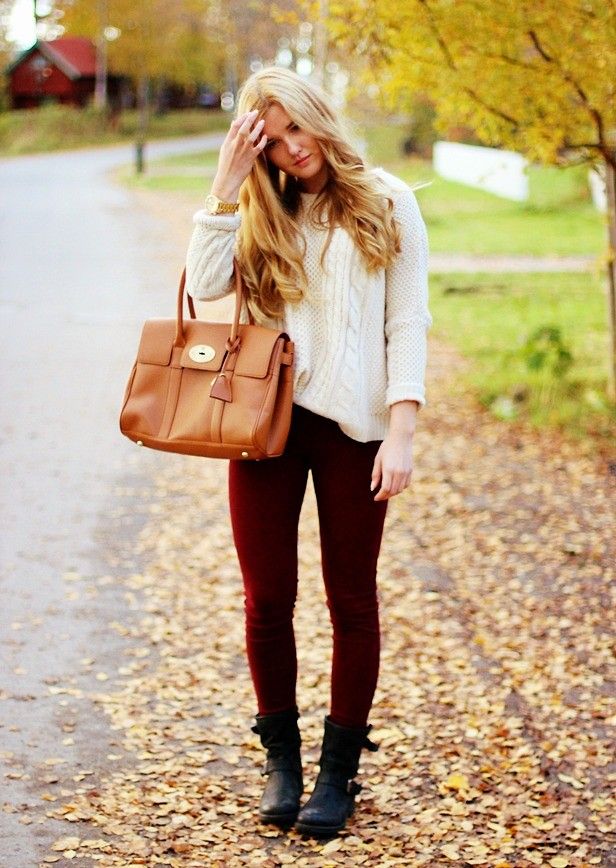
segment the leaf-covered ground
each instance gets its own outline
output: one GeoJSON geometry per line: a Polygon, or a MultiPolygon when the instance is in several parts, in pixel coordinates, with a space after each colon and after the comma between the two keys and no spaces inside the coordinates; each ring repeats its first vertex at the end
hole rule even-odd
{"type": "MultiPolygon", "coordinates": [[[[255,813],[262,785],[263,752],[250,728],[256,708],[244,656],[242,593],[227,513],[225,462],[162,455],[148,520],[139,537],[140,572],[121,576],[132,616],[114,625],[126,638],[126,655],[94,698],[98,713],[108,715],[118,743],[114,772],[97,772],[46,798],[47,816],[65,820],[66,834],[57,840],[41,864],[131,866],[367,866],[614,866],[616,817],[614,591],[613,511],[616,482],[605,459],[548,435],[540,436],[496,422],[464,396],[450,393],[451,370],[460,360],[432,342],[428,405],[420,412],[412,486],[390,502],[379,572],[383,642],[380,680],[371,719],[379,752],[364,755],[359,778],[364,786],[355,814],[341,838],[320,842],[259,824],[255,813]]],[[[328,710],[331,633],[322,589],[314,497],[309,486],[300,525],[300,587],[296,623],[300,669],[299,698],[308,788],[314,779],[323,716],[328,710]]]]}

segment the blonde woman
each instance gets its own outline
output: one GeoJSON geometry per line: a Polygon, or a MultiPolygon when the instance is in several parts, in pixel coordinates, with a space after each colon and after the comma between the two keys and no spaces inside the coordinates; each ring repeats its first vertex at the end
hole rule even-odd
{"type": "Polygon", "coordinates": [[[426,333],[432,321],[428,308],[426,230],[413,192],[405,183],[380,169],[370,169],[356,151],[326,93],[297,74],[281,68],[266,68],[248,77],[240,91],[236,116],[221,147],[217,172],[203,210],[197,211],[187,256],[187,290],[196,299],[217,299],[232,291],[233,256],[237,256],[249,295],[247,305],[258,323],[283,328],[295,343],[294,400],[291,429],[284,455],[270,460],[230,460],[228,480],[231,524],[244,584],[247,655],[258,707],[254,729],[267,752],[265,788],[260,803],[260,819],[317,836],[334,835],[345,826],[361,786],[355,780],[362,748],[378,749],[368,738],[368,717],[377,683],[380,645],[376,570],[388,500],[409,486],[413,469],[412,447],[418,407],[425,404],[426,333]],[[298,521],[310,470],[319,513],[323,575],[333,632],[330,712],[325,716],[319,773],[310,799],[300,808],[303,784],[296,692],[297,658],[292,620],[298,580],[297,549],[298,521]]]}

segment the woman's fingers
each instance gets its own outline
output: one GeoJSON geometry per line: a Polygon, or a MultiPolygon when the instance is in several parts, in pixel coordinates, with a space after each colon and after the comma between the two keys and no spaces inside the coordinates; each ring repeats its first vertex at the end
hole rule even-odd
{"type": "Polygon", "coordinates": [[[393,492],[393,478],[391,473],[387,471],[384,471],[382,477],[381,488],[381,492],[387,497],[391,496],[393,492]]]}
{"type": "Polygon", "coordinates": [[[388,499],[399,494],[409,486],[411,478],[411,472],[407,473],[398,473],[383,471],[380,488],[374,500],[383,500],[388,499]]]}
{"type": "Polygon", "coordinates": [[[259,121],[258,121],[253,130],[246,136],[246,140],[251,142],[254,147],[254,144],[259,137],[263,128],[265,122],[263,118],[259,121]]]}
{"type": "Polygon", "coordinates": [[[240,137],[242,137],[247,140],[252,126],[258,112],[257,110],[253,110],[246,115],[243,121],[240,125],[237,134],[240,137]]]}
{"type": "Polygon", "coordinates": [[[245,112],[234,119],[231,124],[231,128],[239,128],[244,121],[248,114],[248,112],[245,112]]]}
{"type": "Polygon", "coordinates": [[[233,120],[230,125],[228,135],[230,138],[234,138],[237,134],[240,128],[245,121],[248,113],[244,113],[233,120]]]}
{"type": "Polygon", "coordinates": [[[242,128],[245,127],[247,121],[250,113],[246,112],[234,119],[231,123],[227,134],[226,141],[231,142],[235,141],[239,135],[243,135],[242,128]]]}
{"type": "Polygon", "coordinates": [[[371,476],[371,485],[370,487],[371,491],[375,490],[378,486],[381,475],[381,464],[380,449],[376,456],[373,464],[373,468],[371,476]]]}

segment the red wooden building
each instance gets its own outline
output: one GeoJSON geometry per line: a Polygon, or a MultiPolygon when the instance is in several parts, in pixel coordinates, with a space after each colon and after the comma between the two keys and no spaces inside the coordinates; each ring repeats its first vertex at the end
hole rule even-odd
{"type": "MultiPolygon", "coordinates": [[[[83,107],[93,96],[95,83],[96,50],[93,42],[86,37],[66,36],[50,41],[39,40],[11,63],[6,70],[9,80],[9,91],[12,108],[30,108],[51,101],[83,107]]],[[[122,76],[108,75],[108,92],[111,103],[118,97],[122,76]]]]}

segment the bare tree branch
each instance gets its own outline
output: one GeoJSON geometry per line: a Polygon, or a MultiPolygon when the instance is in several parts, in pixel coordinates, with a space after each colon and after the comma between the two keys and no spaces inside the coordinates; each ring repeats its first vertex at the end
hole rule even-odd
{"type": "Polygon", "coordinates": [[[448,65],[453,71],[458,71],[456,64],[445,41],[442,36],[434,18],[433,12],[428,3],[427,0],[418,0],[420,6],[424,8],[430,27],[448,65]]]}

